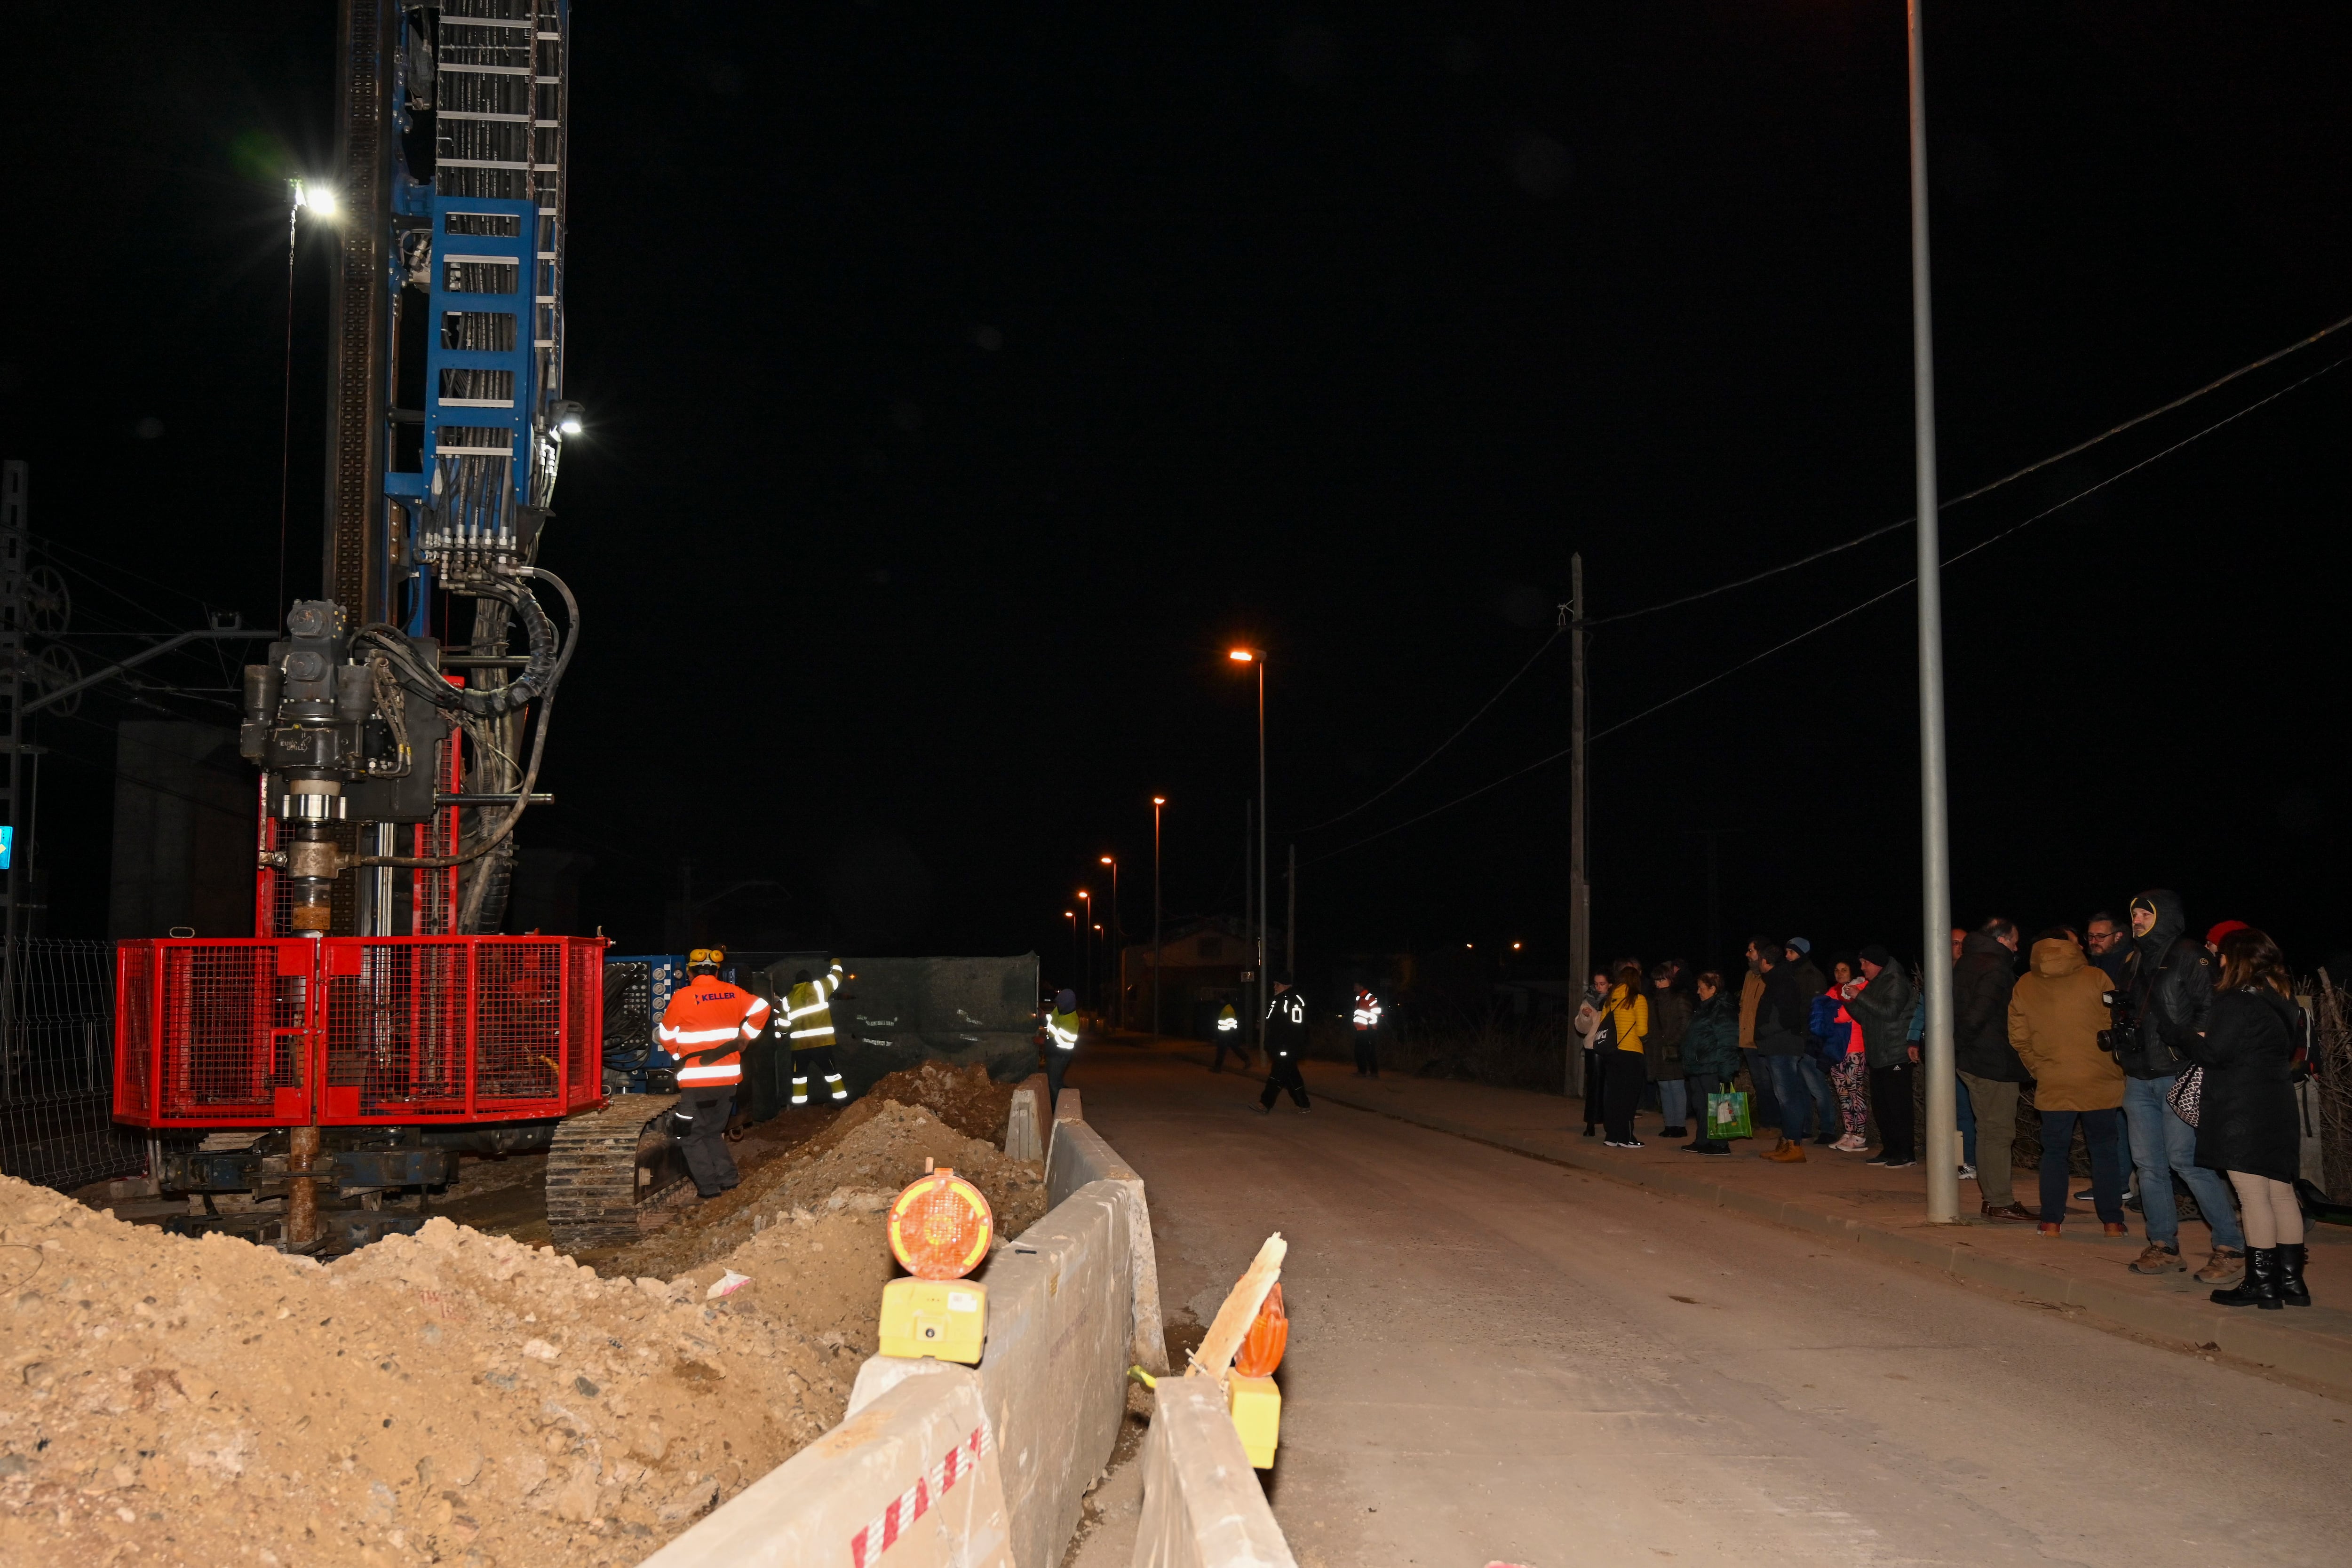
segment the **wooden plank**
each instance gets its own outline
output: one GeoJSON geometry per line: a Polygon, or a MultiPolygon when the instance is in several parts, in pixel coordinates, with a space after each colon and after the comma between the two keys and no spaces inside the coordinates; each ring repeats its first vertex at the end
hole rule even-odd
{"type": "Polygon", "coordinates": [[[1273,1286],[1278,1281],[1281,1265],[1286,1254],[1286,1243],[1278,1232],[1268,1238],[1219,1310],[1201,1346],[1194,1354],[1186,1375],[1202,1375],[1222,1380],[1273,1286]]]}

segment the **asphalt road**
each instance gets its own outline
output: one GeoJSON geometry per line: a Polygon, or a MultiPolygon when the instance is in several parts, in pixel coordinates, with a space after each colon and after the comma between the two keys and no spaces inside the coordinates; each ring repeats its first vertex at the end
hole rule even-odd
{"type": "Polygon", "coordinates": [[[2189,1565],[2344,1563],[2352,1406],[2214,1362],[2140,1343],[1792,1230],[1633,1188],[1339,1105],[1257,1113],[1258,1082],[1168,1053],[1094,1046],[1070,1074],[1094,1123],[1148,1180],[1166,1311],[1207,1319],[1267,1232],[1289,1239],[1284,1443],[1266,1491],[1303,1567],[1711,1563],[2189,1565]]]}

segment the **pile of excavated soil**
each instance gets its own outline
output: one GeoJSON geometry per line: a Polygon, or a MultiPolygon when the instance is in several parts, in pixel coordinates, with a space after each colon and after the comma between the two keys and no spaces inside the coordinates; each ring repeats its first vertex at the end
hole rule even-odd
{"type": "MultiPolygon", "coordinates": [[[[826,1131],[745,1176],[737,1189],[698,1206],[635,1245],[591,1256],[606,1271],[668,1277],[716,1264],[796,1209],[810,1215],[867,1219],[877,1239],[870,1253],[876,1268],[866,1316],[890,1270],[879,1217],[900,1190],[925,1172],[927,1159],[971,1181],[991,1202],[997,1237],[1014,1237],[1045,1212],[1042,1166],[1006,1157],[994,1145],[965,1135],[926,1110],[868,1095],[852,1103],[826,1131]]],[[[862,1322],[856,1342],[871,1353],[875,1325],[862,1322]]]]}
{"type": "Polygon", "coordinates": [[[447,1561],[469,1565],[631,1563],[840,1419],[856,1360],[837,1341],[739,1293],[712,1301],[685,1282],[604,1278],[555,1254],[435,1219],[415,1239],[394,1237],[324,1267],[217,1235],[194,1240],[126,1224],[12,1179],[0,1178],[0,1561],[176,1563],[447,1561]]]}
{"type": "Polygon", "coordinates": [[[921,1107],[967,1136],[985,1140],[1002,1147],[1010,1113],[1013,1086],[992,1082],[984,1066],[976,1063],[960,1070],[936,1061],[887,1075],[873,1085],[863,1098],[921,1107]]]}

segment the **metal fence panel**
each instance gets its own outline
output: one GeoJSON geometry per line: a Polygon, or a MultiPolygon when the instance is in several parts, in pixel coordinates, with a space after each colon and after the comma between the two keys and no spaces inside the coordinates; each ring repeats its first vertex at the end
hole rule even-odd
{"type": "Polygon", "coordinates": [[[34,1183],[65,1188],[145,1169],[146,1153],[142,1134],[112,1122],[115,977],[110,942],[20,937],[0,968],[0,1172],[34,1183]]]}

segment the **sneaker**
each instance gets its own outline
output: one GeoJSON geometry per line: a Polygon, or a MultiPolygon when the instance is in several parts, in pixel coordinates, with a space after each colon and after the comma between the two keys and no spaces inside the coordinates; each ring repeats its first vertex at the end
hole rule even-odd
{"type": "Polygon", "coordinates": [[[1837,1151],[1850,1154],[1864,1153],[1867,1148],[1866,1140],[1857,1134],[1850,1134],[1834,1143],[1832,1147],[1837,1151]]]}
{"type": "Polygon", "coordinates": [[[1659,1135],[1664,1139],[1681,1139],[1689,1136],[1686,1127],[1680,1124],[1662,1128],[1659,1135]]]}
{"type": "MultiPolygon", "coordinates": [[[[2184,1270],[2186,1266],[2180,1256],[2177,1244],[2168,1247],[2150,1241],[2140,1256],[2126,1266],[2137,1274],[2154,1276],[2184,1270]]],[[[2221,1276],[2216,1276],[2215,1282],[2220,1282],[2221,1276]]]]}
{"type": "Polygon", "coordinates": [[[1918,1163],[1916,1159],[1904,1159],[1900,1160],[1883,1160],[1878,1162],[1884,1168],[1891,1170],[1914,1166],[1918,1163]]]}
{"type": "Polygon", "coordinates": [[[2219,1285],[2230,1284],[2242,1278],[2245,1269],[2245,1255],[2241,1249],[2215,1246],[2206,1264],[2196,1271],[2195,1278],[2200,1281],[2219,1285]]]}
{"type": "Polygon", "coordinates": [[[2094,1199],[2095,1194],[2094,1189],[2087,1188],[2074,1194],[2074,1197],[2075,1201],[2088,1201],[2094,1199]]]}
{"type": "Polygon", "coordinates": [[[1981,1217],[1988,1221],[2010,1221],[2030,1223],[2037,1222],[2037,1216],[2020,1203],[2013,1201],[2004,1207],[1988,1204],[1982,1205],[1980,1210],[1981,1217]]]}
{"type": "Polygon", "coordinates": [[[1879,1154],[1872,1156],[1864,1164],[1871,1166],[1884,1166],[1888,1163],[1883,1151],[1879,1154]]]}
{"type": "Polygon", "coordinates": [[[1978,1172],[1972,1164],[1963,1163],[1958,1166],[1958,1179],[1964,1181],[1974,1181],[1978,1179],[1978,1172]]]}

